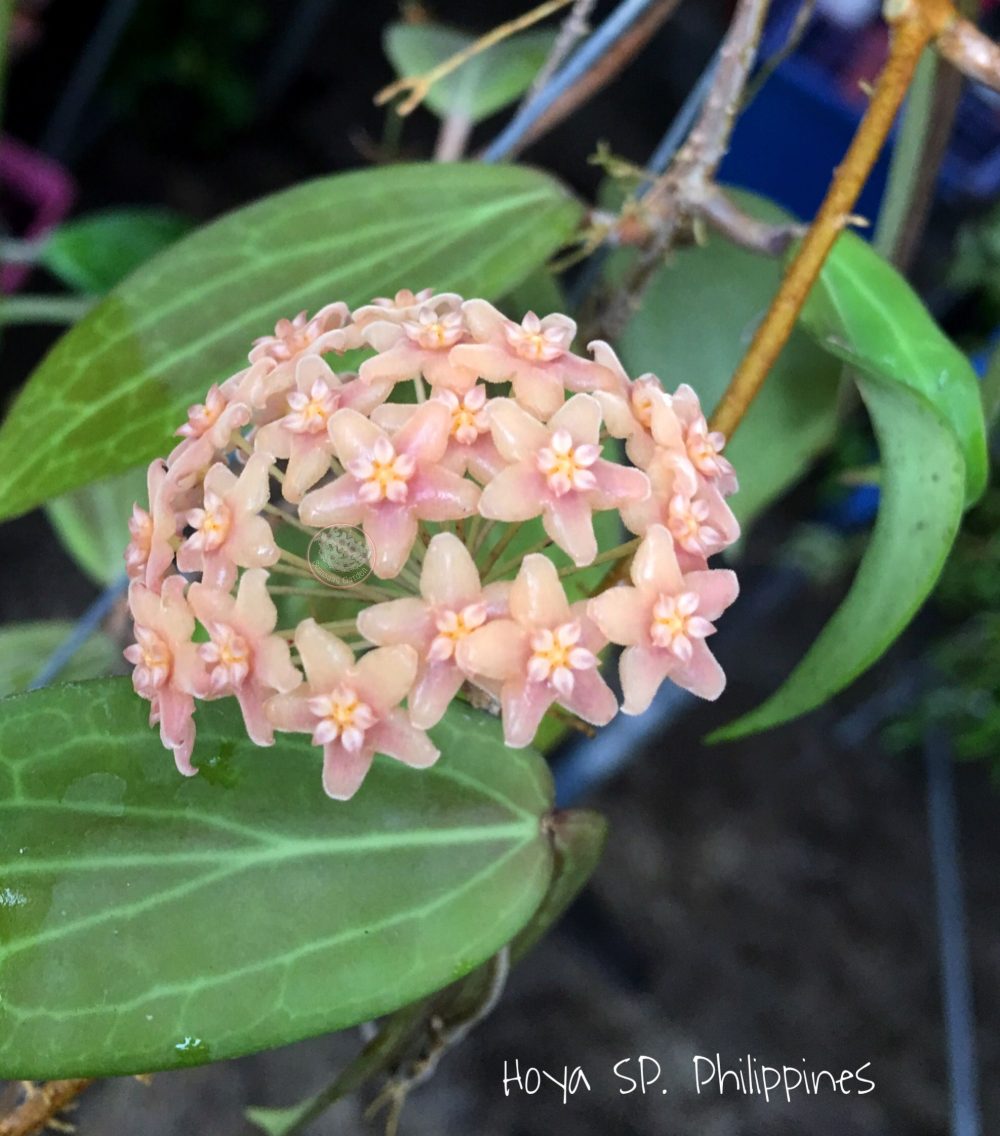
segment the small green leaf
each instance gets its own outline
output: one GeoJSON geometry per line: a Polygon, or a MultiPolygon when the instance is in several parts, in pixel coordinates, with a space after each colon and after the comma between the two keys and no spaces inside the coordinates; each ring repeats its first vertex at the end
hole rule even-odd
{"type": "Polygon", "coordinates": [[[913,388],[886,380],[874,372],[857,380],[878,437],[883,463],[882,497],[876,526],[848,596],[783,686],[761,706],[710,736],[710,741],[728,740],[778,725],[818,707],[870,667],[902,632],[934,586],[958,530],[964,503],[965,468],[960,447],[950,424],[913,388]]]}
{"type": "MultiPolygon", "coordinates": [[[[49,657],[72,634],[74,623],[63,620],[44,621],[10,624],[0,627],[0,698],[25,689],[38,673],[49,657]]],[[[111,673],[121,665],[121,653],[112,640],[101,632],[97,632],[87,640],[67,665],[60,677],[62,681],[72,681],[98,677],[111,673]]]]}
{"type": "Polygon", "coordinates": [[[115,286],[147,260],[186,234],[193,226],[191,220],[169,210],[150,208],[134,208],[93,213],[59,226],[46,241],[40,262],[66,284],[84,293],[102,294],[115,286]]]}
{"type": "MultiPolygon", "coordinates": [[[[474,123],[484,119],[519,98],[527,89],[545,61],[555,39],[555,33],[546,29],[520,33],[476,56],[432,86],[424,102],[441,119],[456,111],[474,123]]],[[[429,23],[395,23],[388,26],[384,35],[384,48],[399,77],[411,77],[424,74],[472,44],[475,38],[457,30],[429,23]]]]}
{"type": "Polygon", "coordinates": [[[49,520],[62,544],[84,573],[99,585],[107,585],[124,574],[124,551],[129,539],[128,523],[134,502],[144,503],[146,496],[146,469],[138,468],[96,483],[47,502],[45,507],[49,520]]]}
{"type": "Polygon", "coordinates": [[[304,738],[281,734],[274,749],[260,749],[246,741],[232,700],[207,703],[198,710],[200,776],[183,780],[147,723],[148,709],[122,679],[58,687],[8,699],[0,716],[0,1077],[29,1079],[120,1074],[197,1064],[273,1047],[390,1013],[471,971],[512,938],[538,908],[549,882],[554,854],[543,821],[551,806],[551,778],[537,752],[505,748],[496,721],[456,707],[432,733],[443,754],[436,767],[420,772],[380,756],[359,795],[345,805],[327,800],[320,787],[318,751],[304,738]]]}
{"type": "Polygon", "coordinates": [[[986,485],[988,469],[985,428],[978,380],[967,359],[939,328],[919,298],[897,271],[855,234],[845,233],[839,238],[803,310],[800,322],[827,350],[867,374],[876,374],[890,381],[905,384],[924,396],[948,421],[961,444],[966,468],[966,501],[969,505],[980,497],[986,485]]]}
{"type": "Polygon", "coordinates": [[[580,218],[580,206],[552,179],[526,168],[465,163],[400,165],[333,176],[298,186],[241,209],[186,237],[135,272],[54,346],[16,401],[0,431],[0,517],[14,516],[56,495],[139,464],[167,451],[188,404],[202,399],[208,386],[239,369],[254,337],[269,333],[277,319],[339,299],[355,305],[406,287],[431,287],[494,299],[512,289],[567,239],[580,218]]]}
{"type": "MultiPolygon", "coordinates": [[[[697,392],[708,415],[725,390],[781,280],[779,263],[747,252],[713,234],[705,246],[679,250],[655,278],[640,309],[628,325],[620,344],[623,361],[632,376],[652,370],[669,390],[688,382],[697,392]]],[[[812,461],[831,444],[836,426],[836,398],[841,367],[800,332],[794,333],[726,451],[739,476],[740,490],[729,502],[743,527],[799,479],[812,461]]],[[[787,220],[787,215],[764,200],[741,193],[740,202],[767,221],[787,220]]]]}

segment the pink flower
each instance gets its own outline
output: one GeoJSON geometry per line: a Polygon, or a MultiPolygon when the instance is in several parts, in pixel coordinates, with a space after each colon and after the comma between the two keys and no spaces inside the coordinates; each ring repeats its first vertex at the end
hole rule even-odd
{"type": "Polygon", "coordinates": [[[202,571],[204,583],[227,591],[236,580],[236,567],[268,567],[276,563],[280,555],[270,524],[259,514],[269,500],[269,473],[274,460],[271,454],[257,452],[250,456],[238,478],[222,463],[214,464],[205,477],[203,506],[188,513],[186,521],[196,530],[177,551],[177,565],[182,572],[202,571]]]}
{"type": "Polygon", "coordinates": [[[468,676],[457,662],[456,649],[463,639],[490,619],[506,614],[510,583],[500,582],[482,587],[478,571],[469,551],[455,535],[440,532],[431,539],[421,570],[420,597],[404,598],[374,605],[361,611],[357,618],[358,629],[365,638],[381,646],[407,643],[416,648],[420,660],[415,684],[409,698],[410,718],[414,725],[426,730],[438,722],[468,676]]]}
{"type": "Polygon", "coordinates": [[[273,729],[264,712],[264,701],[273,694],[290,692],[301,683],[301,676],[291,662],[289,645],[284,639],[272,634],[277,622],[277,611],[267,589],[267,572],[262,569],[250,569],[241,576],[236,597],[205,584],[192,583],[188,595],[190,606],[211,637],[209,642],[198,645],[198,654],[207,667],[208,683],[207,697],[235,696],[239,702],[248,734],[258,746],[273,745],[273,729]]]}
{"type": "Polygon", "coordinates": [[[696,393],[688,384],[681,384],[673,396],[671,402],[672,408],[681,425],[684,446],[688,458],[699,475],[716,486],[720,493],[727,496],[737,491],[738,483],[731,463],[720,455],[726,440],[721,432],[709,431],[696,393]]]}
{"type": "Polygon", "coordinates": [[[468,338],[459,296],[445,293],[424,301],[411,318],[399,322],[385,319],[367,323],[363,330],[364,339],[379,353],[361,364],[359,376],[363,382],[374,383],[389,381],[393,384],[422,375],[432,387],[449,389],[461,392],[468,390],[475,383],[475,373],[451,359],[450,349],[468,338]]]}
{"type": "Polygon", "coordinates": [[[631,575],[634,586],[614,587],[588,601],[588,613],[611,642],[627,646],[620,661],[624,713],[640,714],[648,708],[659,686],[667,678],[702,698],[714,700],[724,691],[725,675],[704,641],[715,629],[712,622],[738,597],[738,583],[734,573],[727,570],[702,570],[683,574],[677,562],[672,535],[660,524],[650,527],[632,562],[631,575]]]}
{"type": "Polygon", "coordinates": [[[151,511],[147,512],[136,503],[129,524],[131,539],[125,551],[126,570],[129,578],[141,580],[152,590],[158,592],[162,581],[173,562],[174,550],[172,542],[178,531],[178,519],[171,505],[169,489],[166,485],[166,469],[162,460],[157,459],[150,464],[147,474],[147,493],[151,511]]]}
{"type": "Polygon", "coordinates": [[[393,298],[377,297],[368,304],[354,311],[353,320],[355,326],[362,329],[376,321],[387,321],[399,323],[417,318],[420,307],[434,295],[433,289],[427,288],[414,293],[409,289],[398,290],[393,298]]]}
{"type": "Polygon", "coordinates": [[[159,595],[135,579],[129,587],[129,605],[134,621],[135,643],[124,650],[124,656],[134,667],[132,680],[135,691],[151,703],[150,724],[159,723],[162,744],[173,751],[178,770],[187,777],[196,772],[190,761],[195,739],[194,712],[194,696],[202,697],[208,688],[204,665],[192,637],[196,622],[183,593],[187,583],[181,576],[171,576],[164,581],[159,595]]]}
{"type": "Polygon", "coordinates": [[[306,491],[329,472],[333,445],[328,428],[330,418],[340,407],[350,407],[367,414],[389,394],[389,385],[363,384],[357,378],[344,383],[317,355],[305,355],[296,364],[294,389],[287,394],[287,413],[281,418],[261,427],[254,437],[255,448],[289,461],[282,482],[282,492],[285,500],[298,504],[306,491]]]}
{"type": "Polygon", "coordinates": [[[480,506],[482,516],[509,522],[524,521],[541,514],[546,533],[580,566],[590,563],[598,552],[591,513],[646,499],[651,491],[646,474],[600,458],[601,407],[595,398],[584,393],[569,398],[545,426],[511,400],[497,399],[491,403],[490,425],[499,453],[513,464],[500,472],[483,490],[480,506]]]}
{"type": "Polygon", "coordinates": [[[325,305],[310,320],[304,310],[291,320],[281,319],[277,322],[274,335],[260,337],[255,340],[248,359],[252,364],[266,357],[284,367],[306,354],[321,355],[330,352],[342,353],[347,350],[361,345],[360,335],[351,324],[350,312],[346,304],[339,302],[325,305]]]}
{"type": "Polygon", "coordinates": [[[340,639],[321,628],[313,619],[306,619],[298,626],[294,640],[306,673],[307,682],[290,693],[275,694],[266,704],[266,713],[277,730],[310,733],[314,744],[324,747],[323,786],[330,797],[345,800],[353,796],[362,783],[377,751],[416,768],[424,768],[435,763],[440,753],[424,732],[412,725],[399,705],[413,685],[417,667],[417,653],[412,646],[400,645],[372,650],[355,663],[353,652],[340,639]]]}
{"type": "Polygon", "coordinates": [[[443,521],[466,517],[475,512],[480,490],[473,483],[439,466],[448,444],[451,415],[441,402],[429,401],[419,406],[391,441],[387,433],[353,409],[341,409],[331,418],[329,429],[334,449],[346,472],[332,483],[307,493],[300,505],[300,517],[308,526],[321,527],[337,524],[361,524],[375,549],[374,573],[381,578],[395,577],[406,562],[416,538],[419,520],[443,521]]]}
{"type": "MultiPolygon", "coordinates": [[[[483,485],[490,480],[507,464],[496,449],[489,427],[489,405],[485,386],[477,385],[461,396],[444,389],[434,392],[431,401],[439,401],[447,407],[451,415],[450,438],[440,465],[459,475],[469,473],[483,485]]],[[[394,435],[409,419],[416,408],[413,404],[385,403],[372,412],[371,420],[394,435]]]]}
{"type": "Polygon", "coordinates": [[[676,543],[678,556],[685,571],[704,567],[707,559],[733,544],[739,538],[740,532],[738,521],[716,487],[695,477],[693,469],[685,459],[679,462],[657,461],[647,472],[653,491],[645,501],[624,504],[620,513],[625,526],[633,533],[644,535],[654,525],[663,525],[670,531],[676,543]]]}
{"type": "Polygon", "coordinates": [[[176,490],[185,491],[221,456],[233,449],[232,435],[250,421],[252,411],[249,404],[228,397],[224,388],[213,385],[208,392],[205,404],[195,404],[189,408],[187,422],[176,431],[184,438],[168,455],[167,462],[170,483],[176,490]]]}
{"type": "Polygon", "coordinates": [[[489,382],[511,382],[516,400],[542,419],[552,415],[564,401],[564,389],[576,383],[598,385],[594,363],[571,354],[570,347],[576,332],[576,323],[567,316],[555,313],[540,319],[530,311],[519,325],[509,319],[485,300],[468,300],[463,306],[465,320],[475,342],[455,346],[451,353],[451,361],[489,382]]]}
{"type": "Polygon", "coordinates": [[[608,642],[587,615],[585,602],[570,606],[552,561],[540,554],[527,555],[510,590],[510,618],[492,620],[461,639],[456,650],[457,663],[467,674],[501,683],[500,694],[505,741],[515,749],[531,743],[545,712],[555,702],[595,726],[608,723],[618,710],[615,696],[599,674],[597,654],[608,642]]]}

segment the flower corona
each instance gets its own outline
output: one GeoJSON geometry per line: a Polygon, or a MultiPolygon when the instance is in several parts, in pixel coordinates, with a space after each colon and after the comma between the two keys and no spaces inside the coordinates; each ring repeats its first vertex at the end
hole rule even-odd
{"type": "Polygon", "coordinates": [[[595,340],[584,354],[573,352],[576,324],[563,314],[510,319],[486,301],[423,290],[375,300],[353,312],[340,302],[278,322],[274,334],[255,340],[245,369],[210,388],[177,431],[181,440],[167,458],[149,466],[147,503],[133,508],[126,559],[136,640],[126,651],[137,693],[151,703],[150,718],[183,774],[192,776],[197,701],[234,697],[255,745],[272,745],[275,731],[303,733],[323,752],[323,785],[330,796],[346,800],[359,789],[377,753],[423,769],[439,756],[430,734],[456,697],[499,713],[508,746],[528,746],[551,708],[600,727],[619,711],[619,699],[601,673],[602,652],[620,644],[621,711],[642,714],[667,678],[706,699],[720,696],[725,678],[705,641],[739,590],[733,571],[708,567],[708,558],[734,542],[740,529],[725,499],[738,487],[721,435],[708,429],[695,391],[685,384],[669,394],[653,374],[630,379],[609,344],[595,340]],[[363,529],[372,575],[349,587],[326,586],[305,557],[311,538],[334,525],[363,529]]]}

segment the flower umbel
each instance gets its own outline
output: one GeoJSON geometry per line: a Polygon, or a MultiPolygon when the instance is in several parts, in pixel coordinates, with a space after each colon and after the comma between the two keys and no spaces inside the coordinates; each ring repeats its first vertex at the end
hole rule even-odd
{"type": "Polygon", "coordinates": [[[601,674],[601,657],[610,642],[625,647],[620,664],[625,713],[642,713],[665,678],[707,698],[719,697],[725,678],[705,643],[738,590],[733,572],[708,568],[707,559],[736,540],[739,529],[725,499],[737,488],[721,435],[709,431],[693,388],[683,385],[670,395],[651,373],[632,381],[608,343],[594,342],[589,358],[573,351],[576,324],[561,313],[512,320],[484,301],[408,289],[352,311],[339,301],[286,320],[253,344],[247,368],[210,386],[202,402],[191,407],[174,451],[148,468],[148,502],[134,507],[126,556],[136,640],[124,653],[133,666],[133,683],[183,774],[192,775],[197,701],[235,698],[250,740],[271,746],[275,731],[302,733],[323,752],[323,784],[329,796],[345,800],[359,790],[378,753],[420,770],[436,761],[439,752],[429,735],[456,698],[496,707],[508,746],[528,746],[552,707],[598,727],[615,716],[619,702],[601,674]],[[303,555],[312,539],[333,540],[340,526],[354,527],[357,547],[370,549],[371,574],[328,588],[303,555]],[[600,549],[593,515],[610,511],[641,539],[600,549]],[[337,370],[337,357],[359,348],[368,352],[357,374],[337,370]],[[630,586],[606,584],[637,545],[630,586]],[[604,581],[584,592],[578,573],[606,561],[604,581]]]}

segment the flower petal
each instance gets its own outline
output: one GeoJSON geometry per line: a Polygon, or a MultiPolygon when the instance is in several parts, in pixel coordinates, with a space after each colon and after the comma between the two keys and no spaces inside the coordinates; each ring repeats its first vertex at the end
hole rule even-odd
{"type": "Polygon", "coordinates": [[[339,739],[328,743],[324,746],[323,785],[326,795],[337,800],[348,800],[354,796],[363,782],[371,766],[374,756],[374,748],[366,738],[361,748],[353,751],[347,750],[339,739]]]}
{"type": "Polygon", "coordinates": [[[571,617],[571,610],[554,564],[545,555],[536,553],[525,557],[511,589],[510,608],[513,618],[526,627],[539,628],[551,627],[567,622],[571,617]]]}
{"type": "Polygon", "coordinates": [[[591,563],[597,555],[598,547],[593,525],[592,507],[583,494],[572,492],[546,503],[542,524],[546,532],[559,547],[568,554],[577,566],[583,566],[591,563]]]}
{"type": "Polygon", "coordinates": [[[620,661],[620,677],[623,694],[622,712],[626,714],[637,715],[648,709],[657,691],[669,672],[673,656],[664,650],[642,646],[631,646],[623,652],[620,661]]]}
{"type": "Polygon", "coordinates": [[[417,769],[427,768],[435,763],[440,755],[440,751],[423,731],[412,724],[402,710],[392,710],[370,730],[369,735],[377,752],[384,754],[417,769]]]}
{"type": "Polygon", "coordinates": [[[479,512],[483,517],[510,522],[516,522],[528,520],[540,514],[548,497],[544,476],[535,468],[526,463],[519,463],[500,471],[495,478],[484,487],[479,502],[479,512]]]}
{"type": "Polygon", "coordinates": [[[641,589],[654,589],[672,594],[678,593],[684,590],[683,576],[678,565],[673,537],[663,525],[655,524],[650,526],[634,557],[630,572],[633,583],[641,589]]]}
{"type": "Polygon", "coordinates": [[[479,572],[470,552],[458,537],[450,533],[440,533],[431,538],[421,571],[421,594],[429,604],[453,608],[467,605],[479,599],[481,589],[479,572]]]}
{"type": "Polygon", "coordinates": [[[425,601],[413,596],[372,605],[357,614],[357,627],[361,634],[371,642],[383,646],[401,643],[412,645],[421,651],[426,651],[435,632],[432,616],[425,601]]]}
{"type": "Polygon", "coordinates": [[[699,597],[698,615],[710,621],[716,620],[735,600],[739,593],[739,584],[735,572],[723,568],[688,573],[684,578],[684,587],[697,593],[699,597]]]}
{"type": "Polygon", "coordinates": [[[564,429],[568,431],[576,444],[595,444],[599,443],[602,416],[601,405],[596,398],[588,394],[576,394],[563,404],[549,420],[547,425],[550,431],[564,429]]]}
{"type": "Polygon", "coordinates": [[[295,635],[295,644],[305,670],[310,686],[316,691],[328,691],[343,680],[345,673],[353,667],[354,655],[350,648],[337,637],[319,626],[313,618],[307,618],[298,625],[295,635]]]}
{"type": "Polygon", "coordinates": [[[364,700],[377,709],[383,711],[400,703],[406,696],[412,687],[416,677],[418,662],[417,651],[410,645],[398,644],[392,646],[376,648],[361,657],[355,668],[359,693],[364,700]]]}
{"type": "Polygon", "coordinates": [[[647,642],[650,620],[649,606],[638,589],[625,586],[613,587],[591,599],[587,605],[588,614],[608,640],[617,644],[629,646],[647,642]]]}
{"type": "Polygon", "coordinates": [[[524,672],[530,651],[527,631],[513,620],[507,619],[497,619],[486,624],[459,641],[456,650],[456,659],[462,670],[469,674],[499,680],[524,672]]]}

